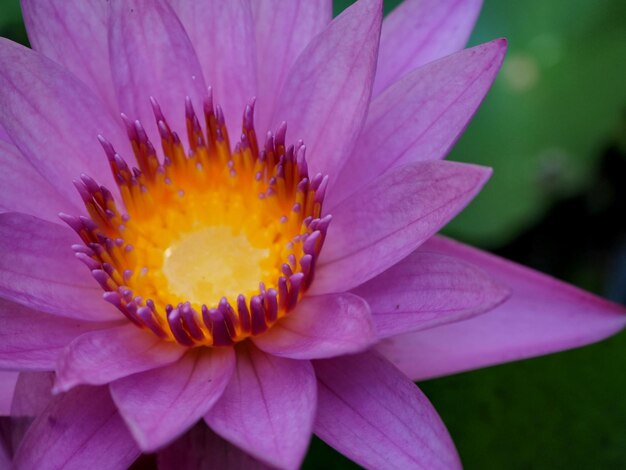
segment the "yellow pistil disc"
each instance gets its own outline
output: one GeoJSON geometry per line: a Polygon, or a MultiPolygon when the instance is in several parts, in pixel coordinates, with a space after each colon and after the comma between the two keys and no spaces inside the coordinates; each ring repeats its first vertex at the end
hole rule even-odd
{"type": "Polygon", "coordinates": [[[167,297],[186,299],[196,305],[201,305],[205,299],[225,297],[233,302],[240,293],[254,293],[258,288],[259,280],[270,281],[276,274],[272,268],[269,249],[254,246],[245,234],[237,233],[229,226],[209,226],[181,236],[165,250],[162,271],[168,283],[167,297]]]}

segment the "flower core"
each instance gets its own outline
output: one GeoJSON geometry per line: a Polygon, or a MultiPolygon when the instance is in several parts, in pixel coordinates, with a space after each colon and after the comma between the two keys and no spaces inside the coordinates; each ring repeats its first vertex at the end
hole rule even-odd
{"type": "Polygon", "coordinates": [[[209,226],[183,236],[165,250],[162,271],[168,282],[171,292],[177,294],[193,303],[201,304],[204,298],[219,298],[223,296],[235,299],[239,293],[252,290],[258,286],[259,279],[266,277],[262,266],[267,263],[270,250],[255,247],[245,235],[238,234],[228,226],[209,226]],[[206,253],[209,246],[211,253],[206,253]]]}
{"type": "Polygon", "coordinates": [[[150,330],[163,339],[189,346],[227,346],[265,331],[295,306],[313,280],[315,267],[331,217],[320,218],[327,177],[319,174],[309,179],[303,142],[286,148],[284,123],[275,134],[268,133],[263,148],[259,149],[253,125],[253,102],[245,108],[241,138],[231,151],[228,134],[220,107],[214,107],[210,93],[204,104],[205,126],[203,130],[188,98],[186,105],[186,124],[189,147],[186,153],[177,134],[171,130],[156,101],[152,103],[161,139],[163,158],[159,159],[141,124],[123,116],[138,166],[131,169],[105,139],[100,137],[123,201],[125,213],[121,213],[113,193],[84,174],[75,184],[91,217],[61,216],[80,236],[85,244],[73,246],[76,256],[84,262],[105,291],[104,298],[113,304],[135,324],[150,330]]]}

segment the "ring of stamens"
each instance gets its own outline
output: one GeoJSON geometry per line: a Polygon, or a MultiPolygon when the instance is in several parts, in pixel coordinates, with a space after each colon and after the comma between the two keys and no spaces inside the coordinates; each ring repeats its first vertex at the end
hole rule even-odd
{"type": "Polygon", "coordinates": [[[130,321],[163,339],[187,346],[229,346],[250,336],[261,334],[293,309],[313,280],[316,261],[322,248],[331,216],[320,217],[328,177],[318,174],[309,179],[303,142],[286,148],[284,123],[275,134],[268,133],[263,148],[259,149],[253,125],[254,101],[245,109],[241,136],[232,152],[222,110],[213,106],[210,92],[204,103],[205,131],[201,127],[190,100],[186,100],[187,153],[177,134],[171,130],[156,101],[152,101],[164,155],[161,161],[139,121],[132,122],[123,116],[138,168],[130,168],[105,139],[100,137],[126,211],[122,214],[112,193],[85,174],[75,183],[90,217],[60,216],[79,234],[85,245],[73,245],[76,256],[87,265],[105,292],[104,298],[118,308],[130,321]]]}

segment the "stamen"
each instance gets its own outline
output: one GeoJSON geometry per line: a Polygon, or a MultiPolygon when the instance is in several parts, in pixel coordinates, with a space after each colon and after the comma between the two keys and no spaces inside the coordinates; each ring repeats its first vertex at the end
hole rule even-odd
{"type": "Polygon", "coordinates": [[[324,174],[309,176],[303,141],[286,147],[286,124],[282,123],[276,132],[267,134],[260,148],[254,128],[254,99],[245,107],[240,136],[232,151],[222,109],[214,105],[211,90],[203,103],[204,130],[190,99],[185,99],[186,150],[178,134],[171,128],[155,98],[151,102],[161,141],[161,158],[140,122],[121,115],[138,167],[130,167],[103,136],[98,137],[119,190],[124,210],[120,210],[112,193],[86,174],[73,182],[90,217],[59,216],[81,237],[84,244],[72,246],[77,258],[84,263],[105,292],[104,299],[119,309],[131,322],[163,339],[187,346],[229,346],[250,336],[261,334],[294,309],[314,279],[315,268],[331,219],[329,215],[320,217],[328,179],[324,174]]]}

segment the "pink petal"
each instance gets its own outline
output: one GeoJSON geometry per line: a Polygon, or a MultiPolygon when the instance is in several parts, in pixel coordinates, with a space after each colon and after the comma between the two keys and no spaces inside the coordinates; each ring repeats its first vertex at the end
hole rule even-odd
{"type": "Polygon", "coordinates": [[[4,468],[8,469],[11,468],[11,458],[9,453],[8,446],[2,445],[2,442],[0,442],[0,468],[4,468]]]}
{"type": "Polygon", "coordinates": [[[12,145],[12,141],[10,137],[5,128],[1,125],[0,126],[0,140],[5,141],[3,142],[11,143],[12,145]]]}
{"type": "Polygon", "coordinates": [[[368,304],[361,298],[349,293],[334,295],[305,297],[295,310],[264,334],[253,338],[254,343],[262,350],[273,355],[297,359],[319,359],[363,351],[374,343],[378,339],[368,304]]]}
{"type": "Polygon", "coordinates": [[[21,7],[30,43],[32,48],[62,65],[83,82],[108,105],[111,111],[117,113],[118,109],[113,88],[109,63],[107,36],[107,4],[101,1],[67,0],[60,2],[52,0],[21,0],[21,7]]]}
{"type": "Polygon", "coordinates": [[[501,39],[465,50],[415,70],[372,101],[363,130],[355,148],[339,176],[337,185],[331,189],[326,206],[331,212],[334,205],[354,191],[394,167],[411,162],[444,158],[464,130],[488,91],[499,69],[506,51],[506,41],[501,39]]]}
{"type": "Polygon", "coordinates": [[[0,371],[0,416],[6,416],[10,415],[13,398],[16,384],[20,373],[11,371],[0,371]]]}
{"type": "Polygon", "coordinates": [[[314,362],[319,386],[318,412],[314,431],[320,438],[355,462],[367,468],[429,469],[449,469],[461,467],[454,445],[440,417],[424,395],[411,381],[382,357],[372,352],[314,362]]]}
{"type": "Polygon", "coordinates": [[[0,417],[0,468],[8,470],[12,470],[18,468],[13,465],[13,460],[16,450],[19,446],[26,432],[34,420],[34,418],[16,418],[15,417],[0,417]]]}
{"type": "Polygon", "coordinates": [[[0,331],[0,368],[18,370],[34,370],[39,371],[54,370],[56,362],[64,347],[78,336],[98,328],[105,328],[107,324],[91,322],[84,322],[74,319],[58,317],[45,314],[0,298],[0,323],[3,327],[0,331]]]}
{"type": "Polygon", "coordinates": [[[106,387],[95,388],[91,387],[82,387],[55,398],[43,413],[37,418],[29,429],[15,455],[14,466],[20,469],[61,468],[65,469],[106,468],[126,468],[141,454],[118,413],[106,387]]]}
{"type": "Polygon", "coordinates": [[[382,343],[379,350],[412,379],[419,380],[550,353],[580,346],[600,340],[617,332],[626,326],[626,309],[550,277],[511,262],[444,238],[436,237],[423,246],[424,250],[435,251],[460,258],[485,270],[489,275],[512,287],[512,296],[500,306],[487,313],[463,322],[455,323],[424,331],[391,338],[382,343]]]}
{"type": "Polygon", "coordinates": [[[59,222],[58,213],[62,211],[68,212],[73,209],[74,205],[58,193],[56,189],[47,182],[25,158],[16,146],[0,139],[0,186],[2,190],[2,196],[0,200],[0,212],[23,212],[53,222],[59,222]]]}
{"type": "Polygon", "coordinates": [[[18,376],[14,389],[13,401],[10,405],[10,417],[1,419],[9,425],[0,427],[0,441],[3,440],[12,458],[36,416],[44,412],[44,411],[52,400],[51,390],[54,374],[50,372],[20,372],[18,376]]]}
{"type": "Polygon", "coordinates": [[[100,183],[112,188],[114,183],[105,155],[97,138],[98,134],[104,135],[118,150],[123,152],[130,148],[122,128],[110,114],[106,105],[83,83],[58,64],[40,54],[4,39],[0,39],[0,125],[4,126],[13,142],[42,176],[48,182],[70,201],[75,201],[78,209],[80,200],[71,181],[84,173],[96,176],[100,183]]]}
{"type": "Polygon", "coordinates": [[[159,470],[201,470],[210,468],[236,470],[270,470],[270,468],[247,454],[220,437],[212,431],[203,423],[199,423],[183,436],[157,454],[157,465],[159,470]]]}
{"type": "MultiPolygon", "coordinates": [[[[178,15],[194,47],[207,84],[212,87],[215,103],[223,108],[232,141],[236,141],[240,135],[242,114],[246,104],[256,95],[256,68],[255,29],[249,0],[205,0],[201,1],[169,0],[178,15]]],[[[273,31],[282,37],[283,32],[273,31]]]]}
{"type": "Polygon", "coordinates": [[[335,208],[332,212],[333,217],[320,259],[315,281],[312,285],[312,292],[316,294],[343,291],[357,286],[384,271],[405,257],[436,232],[470,202],[490,176],[490,170],[482,167],[443,161],[416,162],[416,163],[396,168],[358,191],[335,208]]]}
{"type": "Polygon", "coordinates": [[[87,268],[74,257],[71,246],[79,240],[71,229],[30,216],[16,213],[5,213],[0,215],[0,295],[4,298],[23,304],[31,308],[53,314],[90,321],[101,321],[118,320],[122,317],[115,308],[102,299],[102,290],[91,276],[87,268]]]}
{"type": "Polygon", "coordinates": [[[15,387],[15,397],[12,404],[11,411],[11,416],[16,417],[35,417],[44,412],[54,398],[52,391],[54,380],[54,372],[21,372],[15,387]]]}
{"type": "Polygon", "coordinates": [[[206,413],[222,394],[232,375],[235,364],[235,354],[231,348],[217,349],[196,348],[189,351],[176,362],[160,368],[126,377],[109,384],[112,397],[135,439],[143,452],[152,452],[172,441],[191,427],[206,413]]]}
{"type": "Polygon", "coordinates": [[[57,365],[57,379],[55,385],[55,392],[66,391],[79,384],[102,385],[130,375],[164,366],[176,362],[187,350],[173,343],[163,341],[151,333],[140,329],[132,324],[126,325],[87,333],[75,339],[64,351],[57,365]]]}
{"type": "Polygon", "coordinates": [[[258,82],[257,87],[256,128],[262,136],[269,129],[274,101],[287,77],[288,72],[298,56],[315,36],[326,27],[332,18],[332,0],[300,1],[285,2],[280,0],[256,0],[251,2],[256,30],[257,71],[258,82]]]}
{"type": "Polygon", "coordinates": [[[189,38],[173,10],[165,0],[156,0],[148,2],[137,0],[111,2],[111,18],[109,24],[109,54],[113,76],[113,82],[121,110],[131,118],[140,120],[155,146],[161,143],[149,97],[155,97],[173,130],[180,133],[184,131],[185,115],[185,97],[190,96],[197,112],[202,111],[202,101],[206,93],[206,86],[197,56],[189,38]]]}
{"type": "Polygon", "coordinates": [[[382,13],[381,0],[362,0],[349,7],[330,24],[323,32],[316,36],[300,55],[292,67],[277,100],[271,124],[277,127],[281,121],[287,121],[292,141],[303,139],[307,147],[308,162],[312,175],[318,172],[335,174],[354,145],[363,124],[370,98],[375,68],[382,13]]]}
{"type": "Polygon", "coordinates": [[[421,248],[388,270],[355,289],[354,293],[365,299],[370,306],[375,325],[380,337],[388,337],[403,333],[431,328],[444,324],[466,319],[488,311],[504,301],[509,296],[509,290],[482,271],[455,258],[428,252],[421,248]]]}
{"type": "Polygon", "coordinates": [[[382,30],[376,78],[374,88],[374,95],[378,94],[410,71],[427,63],[462,49],[466,44],[477,18],[482,4],[482,0],[405,0],[384,19],[382,30]]]}
{"type": "Polygon", "coordinates": [[[299,361],[271,356],[251,346],[242,346],[237,351],[237,370],[221,398],[205,417],[206,422],[219,435],[267,464],[281,468],[295,468],[302,462],[310,439],[316,407],[316,385],[312,365],[307,361],[299,361]]]}

